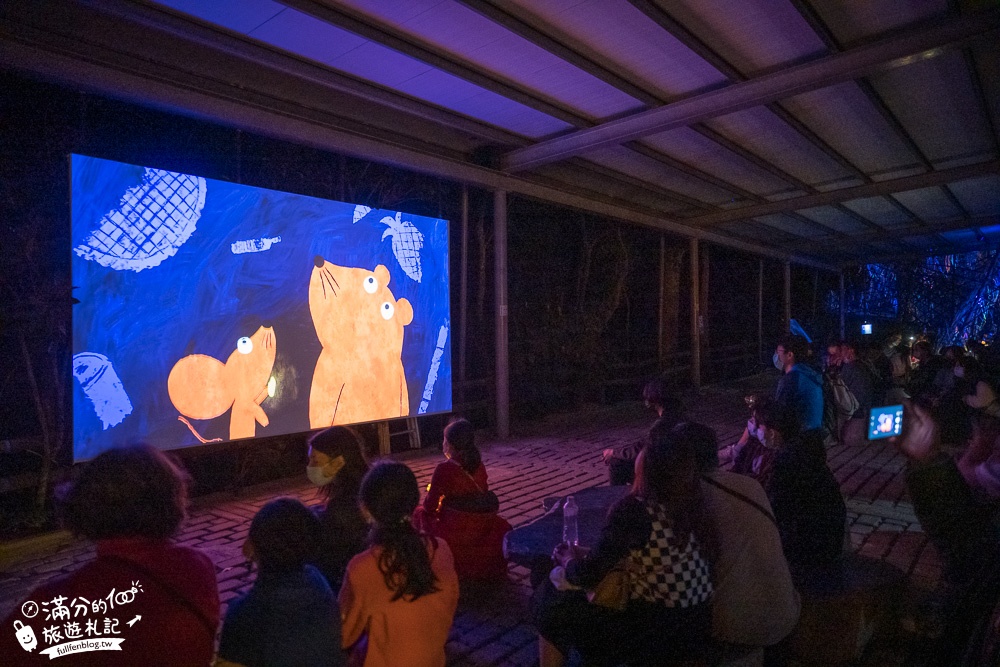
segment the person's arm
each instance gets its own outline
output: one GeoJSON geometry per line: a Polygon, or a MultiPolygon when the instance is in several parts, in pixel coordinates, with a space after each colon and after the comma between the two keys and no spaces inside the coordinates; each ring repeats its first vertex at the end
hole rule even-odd
{"type": "Polygon", "coordinates": [[[597,544],[586,556],[569,560],[566,564],[566,578],[572,584],[586,588],[596,585],[632,549],[641,548],[648,541],[651,529],[651,520],[642,501],[634,496],[628,495],[611,508],[597,544]]]}
{"type": "Polygon", "coordinates": [[[450,486],[448,481],[451,466],[443,463],[436,467],[429,485],[427,494],[424,499],[423,504],[424,509],[429,512],[433,512],[437,511],[444,495],[447,493],[450,486]]]}
{"type": "Polygon", "coordinates": [[[949,577],[958,585],[970,584],[982,565],[995,556],[997,542],[987,510],[976,503],[970,488],[963,478],[954,460],[941,451],[940,430],[928,411],[917,405],[908,405],[904,420],[904,433],[894,443],[909,459],[906,482],[920,524],[935,547],[944,557],[949,577]]]}
{"type": "Polygon", "coordinates": [[[341,644],[343,649],[350,649],[363,635],[368,623],[369,615],[363,590],[358,590],[358,568],[353,568],[349,566],[339,593],[338,600],[341,622],[341,644]]]}

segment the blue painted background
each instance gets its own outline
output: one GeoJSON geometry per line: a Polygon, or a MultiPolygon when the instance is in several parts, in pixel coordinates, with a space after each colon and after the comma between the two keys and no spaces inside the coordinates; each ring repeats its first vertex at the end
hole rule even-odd
{"type": "MultiPolygon", "coordinates": [[[[73,254],[72,275],[79,301],[73,312],[73,352],[96,352],[110,359],[134,408],[121,423],[106,430],[78,382],[74,381],[74,458],[86,460],[115,445],[144,441],[165,450],[201,444],[181,421],[167,394],[167,377],[176,360],[191,353],[206,354],[225,362],[241,336],[251,336],[263,322],[274,327],[278,351],[273,374],[278,379],[277,392],[261,404],[271,423],[265,428],[257,424],[257,437],[308,431],[308,393],[320,348],[308,308],[308,285],[316,254],[335,264],[369,269],[383,263],[390,271],[389,287],[397,300],[405,297],[413,305],[414,319],[404,330],[402,359],[408,385],[411,417],[417,415],[441,326],[450,329],[428,413],[451,410],[451,348],[447,221],[403,214],[425,237],[420,254],[423,281],[417,283],[403,272],[393,253],[391,236],[381,240],[387,226],[379,222],[396,211],[374,210],[353,224],[355,205],[207,179],[207,196],[196,230],[176,254],[155,267],[139,271],[115,270],[73,254]],[[236,241],[281,236],[269,251],[233,255],[230,245],[236,241]]],[[[127,189],[141,183],[144,168],[75,154],[72,158],[72,246],[80,246],[107,212],[116,208],[127,189]]],[[[205,438],[228,438],[230,412],[212,420],[191,421],[205,438]]]]}

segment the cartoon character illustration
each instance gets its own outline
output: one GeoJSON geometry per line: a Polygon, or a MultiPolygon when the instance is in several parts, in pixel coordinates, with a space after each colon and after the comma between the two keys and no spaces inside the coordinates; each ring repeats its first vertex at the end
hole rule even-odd
{"type": "Polygon", "coordinates": [[[316,428],[405,416],[409,414],[409,397],[401,358],[404,327],[414,319],[412,307],[406,298],[395,299],[387,284],[390,277],[388,269],[380,263],[373,271],[335,265],[317,255],[309,284],[309,309],[322,349],[316,365],[309,398],[310,428],[316,428]]]}
{"type": "Polygon", "coordinates": [[[208,442],[191,425],[184,416],[194,419],[211,419],[221,415],[231,408],[230,439],[255,437],[256,422],[266,427],[270,421],[260,405],[268,395],[268,383],[276,355],[276,338],[272,327],[264,324],[252,336],[239,338],[235,351],[228,358],[225,364],[211,356],[195,354],[181,358],[173,367],[168,377],[168,393],[174,406],[183,416],[179,417],[202,442],[208,442]]]}

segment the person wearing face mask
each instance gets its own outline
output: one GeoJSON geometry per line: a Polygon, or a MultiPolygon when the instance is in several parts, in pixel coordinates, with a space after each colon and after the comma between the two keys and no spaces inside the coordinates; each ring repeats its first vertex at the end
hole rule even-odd
{"type": "MultiPolygon", "coordinates": [[[[823,378],[820,372],[810,365],[810,350],[804,338],[794,334],[785,334],[778,342],[773,358],[774,367],[783,372],[776,387],[774,400],[784,407],[792,422],[795,432],[812,432],[822,437],[824,410],[823,378]]],[[[728,448],[731,460],[737,460],[751,442],[751,434],[747,428],[737,442],[728,448]]]]}
{"type": "Polygon", "coordinates": [[[362,454],[360,439],[353,430],[342,426],[333,426],[314,435],[309,442],[309,460],[306,472],[309,479],[326,498],[325,507],[318,513],[321,524],[319,544],[315,565],[324,575],[335,592],[339,590],[348,561],[364,549],[368,528],[359,508],[357,500],[361,481],[369,467],[362,454]]]}
{"type": "Polygon", "coordinates": [[[768,452],[762,456],[755,476],[764,488],[773,509],[784,552],[794,578],[798,581],[808,580],[815,574],[828,570],[839,562],[843,553],[846,524],[846,507],[837,482],[827,464],[825,450],[818,432],[796,432],[794,422],[787,415],[786,409],[775,401],[764,399],[758,401],[748,427],[768,452]]]}

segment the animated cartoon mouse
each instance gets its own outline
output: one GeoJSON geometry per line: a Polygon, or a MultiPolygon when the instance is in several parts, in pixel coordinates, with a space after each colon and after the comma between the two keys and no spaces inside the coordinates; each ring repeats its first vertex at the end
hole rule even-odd
{"type": "Polygon", "coordinates": [[[315,368],[309,399],[310,428],[317,428],[406,416],[409,412],[409,397],[401,358],[404,327],[413,320],[413,309],[406,298],[396,300],[387,285],[391,276],[384,265],[377,265],[373,271],[330,264],[322,257],[316,255],[309,285],[309,308],[322,349],[315,368]]]}
{"type": "MultiPolygon", "coordinates": [[[[235,351],[228,358],[225,364],[211,356],[195,354],[181,358],[172,368],[167,381],[169,397],[174,406],[182,415],[194,419],[211,419],[221,415],[231,408],[230,439],[255,437],[257,422],[266,427],[269,421],[260,404],[268,395],[268,383],[276,356],[276,338],[272,326],[261,326],[252,336],[239,338],[235,351]]],[[[184,417],[179,417],[202,442],[207,442],[184,417]]]]}

